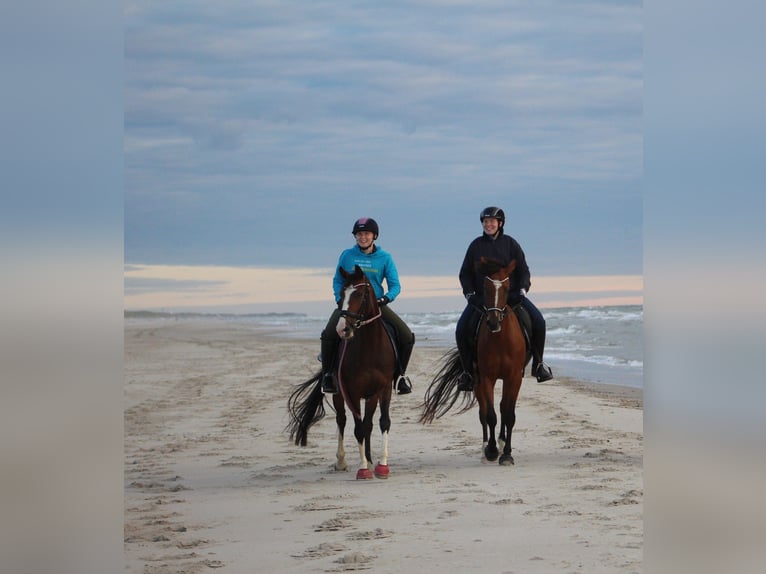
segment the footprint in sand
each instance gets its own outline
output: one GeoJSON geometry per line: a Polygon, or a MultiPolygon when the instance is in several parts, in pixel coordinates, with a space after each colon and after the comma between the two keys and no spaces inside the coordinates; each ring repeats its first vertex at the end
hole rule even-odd
{"type": "Polygon", "coordinates": [[[366,565],[373,561],[377,557],[373,556],[370,556],[359,553],[352,553],[343,556],[334,561],[345,566],[344,570],[350,570],[357,569],[353,566],[366,565]]]}
{"type": "Polygon", "coordinates": [[[292,556],[296,558],[321,558],[337,554],[348,549],[344,545],[335,543],[322,543],[320,545],[306,549],[302,554],[292,556]]]}
{"type": "Polygon", "coordinates": [[[359,532],[350,534],[348,538],[353,541],[372,540],[382,539],[386,538],[390,538],[393,534],[393,532],[377,528],[377,529],[370,531],[359,532]]]}
{"type": "Polygon", "coordinates": [[[314,532],[337,531],[349,528],[349,524],[342,519],[338,518],[334,518],[326,521],[320,524],[314,528],[314,532]]]}

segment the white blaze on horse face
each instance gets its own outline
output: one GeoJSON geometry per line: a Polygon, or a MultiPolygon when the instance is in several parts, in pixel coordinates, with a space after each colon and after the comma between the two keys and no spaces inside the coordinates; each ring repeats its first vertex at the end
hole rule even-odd
{"type": "MultiPolygon", "coordinates": [[[[344,291],[342,299],[343,302],[341,310],[344,311],[348,311],[349,302],[351,293],[355,290],[353,286],[348,286],[344,291]]],[[[341,316],[336,326],[336,330],[339,336],[343,339],[346,329],[346,321],[345,317],[341,316]]]]}
{"type": "Polygon", "coordinates": [[[500,308],[499,301],[499,299],[500,289],[502,285],[502,281],[496,280],[491,280],[493,285],[495,289],[495,298],[493,307],[496,308],[500,308]]]}

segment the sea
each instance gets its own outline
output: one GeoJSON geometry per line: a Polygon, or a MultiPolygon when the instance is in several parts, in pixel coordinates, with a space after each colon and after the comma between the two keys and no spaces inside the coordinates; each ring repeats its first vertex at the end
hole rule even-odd
{"type": "MultiPolygon", "coordinates": [[[[548,308],[541,309],[546,320],[547,329],[545,360],[551,367],[555,376],[566,377],[588,382],[643,388],[643,306],[639,305],[548,308]]],[[[249,314],[205,313],[157,313],[146,311],[125,311],[126,321],[146,319],[199,320],[217,320],[249,324],[261,331],[284,337],[305,338],[316,338],[318,352],[320,334],[329,317],[300,313],[253,313],[249,314]]],[[[456,323],[462,310],[440,312],[420,313],[399,313],[416,335],[416,347],[421,346],[453,348],[456,323]]]]}

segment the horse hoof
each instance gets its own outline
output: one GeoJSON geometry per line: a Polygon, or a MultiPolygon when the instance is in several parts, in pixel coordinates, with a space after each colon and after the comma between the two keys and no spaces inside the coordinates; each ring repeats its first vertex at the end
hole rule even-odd
{"type": "Polygon", "coordinates": [[[514,465],[514,460],[512,456],[510,455],[502,455],[499,460],[499,464],[503,466],[507,466],[514,465]]]}
{"type": "Polygon", "coordinates": [[[377,478],[383,479],[387,479],[389,476],[389,465],[384,465],[379,463],[374,469],[374,473],[377,478]]]}
{"type": "Polygon", "coordinates": [[[365,480],[372,479],[373,477],[372,471],[371,471],[367,468],[362,468],[358,470],[356,477],[357,480],[365,480]]]}
{"type": "Polygon", "coordinates": [[[495,450],[489,449],[485,449],[484,454],[487,461],[492,462],[496,461],[498,457],[499,453],[495,448],[495,450]]]}

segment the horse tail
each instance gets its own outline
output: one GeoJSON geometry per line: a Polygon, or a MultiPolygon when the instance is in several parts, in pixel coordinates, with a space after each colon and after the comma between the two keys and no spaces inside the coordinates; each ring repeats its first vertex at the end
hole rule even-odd
{"type": "Polygon", "coordinates": [[[423,424],[431,423],[436,419],[440,418],[453,408],[463,394],[462,403],[457,414],[470,410],[476,401],[475,395],[471,393],[460,393],[457,389],[457,383],[462,370],[459,353],[456,347],[442,355],[440,360],[442,365],[427,388],[423,402],[420,406],[421,414],[419,421],[423,424]]]}
{"type": "Polygon", "coordinates": [[[289,431],[290,439],[294,441],[295,445],[306,446],[309,428],[320,421],[325,416],[324,401],[324,396],[319,383],[322,374],[320,370],[310,379],[298,385],[288,398],[288,410],[291,420],[285,430],[289,431]]]}

